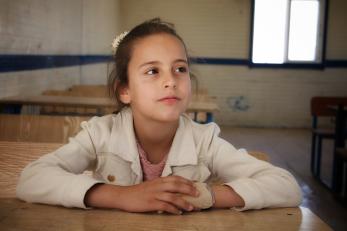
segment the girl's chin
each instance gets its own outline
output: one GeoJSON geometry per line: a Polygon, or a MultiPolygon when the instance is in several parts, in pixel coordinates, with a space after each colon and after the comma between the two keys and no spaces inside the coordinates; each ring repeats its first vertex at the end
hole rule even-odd
{"type": "Polygon", "coordinates": [[[177,122],[179,120],[179,116],[176,117],[175,115],[175,117],[171,116],[169,117],[161,117],[159,120],[163,122],[177,122]]]}
{"type": "Polygon", "coordinates": [[[158,119],[164,122],[164,121],[167,122],[175,122],[179,120],[180,116],[183,113],[173,113],[169,114],[165,113],[166,114],[161,114],[158,119]]]}

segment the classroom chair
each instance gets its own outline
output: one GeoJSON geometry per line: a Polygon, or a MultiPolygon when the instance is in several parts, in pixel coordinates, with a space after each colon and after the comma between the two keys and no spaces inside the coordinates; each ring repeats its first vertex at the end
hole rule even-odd
{"type": "Polygon", "coordinates": [[[314,177],[321,181],[320,174],[321,163],[322,143],[323,139],[335,139],[335,130],[332,126],[328,127],[321,127],[319,123],[319,118],[325,117],[326,118],[328,117],[335,118],[335,112],[328,107],[330,106],[347,105],[347,97],[322,97],[313,97],[311,100],[311,105],[312,127],[312,132],[311,155],[311,161],[310,165],[311,171],[314,177]]]}
{"type": "Polygon", "coordinates": [[[340,181],[341,187],[340,191],[338,191],[336,197],[337,195],[338,200],[340,200],[344,206],[347,206],[347,149],[345,148],[337,148],[336,151],[336,156],[338,163],[337,167],[338,175],[338,179],[336,180],[340,181]]]}

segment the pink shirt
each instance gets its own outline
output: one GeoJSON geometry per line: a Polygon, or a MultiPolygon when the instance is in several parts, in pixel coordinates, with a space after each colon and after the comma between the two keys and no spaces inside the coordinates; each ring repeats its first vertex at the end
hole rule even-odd
{"type": "Polygon", "coordinates": [[[153,164],[147,159],[147,155],[146,153],[138,142],[137,141],[137,146],[140,158],[141,165],[142,167],[143,177],[143,181],[153,180],[154,179],[160,177],[165,166],[166,161],[167,159],[167,155],[157,164],[153,164]]]}

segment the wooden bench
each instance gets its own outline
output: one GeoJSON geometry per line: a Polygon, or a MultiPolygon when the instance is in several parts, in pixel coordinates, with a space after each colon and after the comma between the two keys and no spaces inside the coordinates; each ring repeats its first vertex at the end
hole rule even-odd
{"type": "MultiPolygon", "coordinates": [[[[40,112],[40,114],[73,114],[73,113],[81,115],[86,114],[97,114],[97,109],[95,108],[89,108],[73,106],[42,106],[40,112]]],[[[67,90],[47,90],[43,92],[42,91],[42,95],[51,96],[65,96],[69,97],[73,96],[74,97],[95,97],[91,94],[89,95],[85,93],[83,94],[78,92],[74,92],[69,89],[67,90]]]]}
{"type": "Polygon", "coordinates": [[[44,95],[66,96],[85,97],[96,97],[107,98],[108,96],[108,90],[106,85],[73,85],[73,86],[65,90],[47,90],[41,93],[44,95]]]}
{"type": "MultiPolygon", "coordinates": [[[[43,95],[58,96],[62,96],[85,97],[108,98],[108,94],[106,85],[74,85],[68,89],[64,90],[47,90],[41,93],[43,95]]],[[[67,114],[71,113],[75,113],[83,115],[84,114],[98,114],[97,109],[93,108],[73,107],[65,107],[59,106],[61,107],[43,106],[41,112],[43,114],[51,114],[55,113],[59,114],[63,113],[67,114]]],[[[108,114],[113,112],[114,108],[107,110],[102,114],[108,114]]]]}
{"type": "MultiPolygon", "coordinates": [[[[79,112],[82,110],[75,107],[71,107],[53,106],[42,106],[40,109],[40,114],[44,114],[63,113],[70,113],[79,112]]],[[[70,96],[70,92],[66,90],[46,90],[41,93],[42,95],[53,96],[70,96]]]]}
{"type": "Polygon", "coordinates": [[[90,117],[70,116],[56,116],[34,115],[22,115],[0,114],[0,140],[5,141],[16,141],[39,142],[67,143],[69,137],[73,136],[80,131],[80,123],[90,119],[90,117]]]}
{"type": "MultiPolygon", "coordinates": [[[[6,198],[15,197],[15,191],[19,176],[24,167],[31,162],[37,159],[43,155],[51,152],[62,146],[64,144],[54,143],[48,143],[18,142],[0,141],[0,197],[6,198]]],[[[250,152],[250,154],[254,156],[263,160],[268,160],[268,156],[264,153],[258,152],[250,152]]]]}
{"type": "Polygon", "coordinates": [[[68,89],[72,97],[73,96],[79,96],[84,97],[82,96],[91,97],[103,97],[101,98],[107,97],[105,98],[109,97],[108,93],[108,89],[106,85],[74,85],[68,89]]]}

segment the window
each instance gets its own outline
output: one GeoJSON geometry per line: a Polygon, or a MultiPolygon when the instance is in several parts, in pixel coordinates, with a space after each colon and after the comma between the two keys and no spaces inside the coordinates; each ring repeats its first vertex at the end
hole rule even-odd
{"type": "Polygon", "coordinates": [[[326,6],[325,5],[327,0],[253,0],[253,9],[251,59],[253,64],[285,64],[289,63],[318,64],[322,64],[324,53],[324,27],[326,6]]]}

